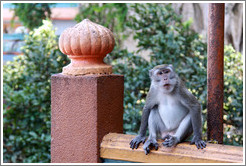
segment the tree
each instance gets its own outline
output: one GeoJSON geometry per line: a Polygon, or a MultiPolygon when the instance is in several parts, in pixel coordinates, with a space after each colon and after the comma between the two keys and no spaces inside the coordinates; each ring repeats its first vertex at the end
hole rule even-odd
{"type": "Polygon", "coordinates": [[[42,25],[42,20],[50,18],[51,14],[50,6],[54,4],[48,3],[13,3],[14,7],[14,15],[11,21],[13,25],[15,17],[18,17],[20,22],[22,22],[24,26],[30,29],[31,30],[42,25]]]}

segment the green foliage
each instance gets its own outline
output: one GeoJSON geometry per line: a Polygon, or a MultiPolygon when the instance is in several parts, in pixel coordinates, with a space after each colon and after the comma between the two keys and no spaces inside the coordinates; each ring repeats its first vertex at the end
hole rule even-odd
{"type": "Polygon", "coordinates": [[[16,57],[13,62],[9,62],[3,66],[3,95],[4,99],[3,122],[3,140],[4,146],[3,151],[4,157],[4,162],[50,162],[50,78],[51,74],[61,72],[62,67],[66,65],[67,61],[66,57],[58,50],[57,37],[50,21],[44,21],[42,26],[31,32],[25,39],[25,45],[23,49],[24,55],[16,57]]]}
{"type": "Polygon", "coordinates": [[[225,132],[224,141],[226,144],[237,145],[242,145],[243,143],[243,66],[242,55],[240,52],[236,52],[231,45],[229,46],[225,46],[224,53],[224,108],[224,121],[226,125],[225,128],[225,132]]]}
{"type": "Polygon", "coordinates": [[[127,23],[128,27],[134,32],[134,39],[138,41],[138,49],[136,53],[129,53],[125,50],[122,50],[115,55],[113,51],[112,55],[118,58],[112,61],[114,67],[114,72],[125,75],[125,90],[124,107],[125,111],[124,118],[124,129],[126,133],[135,133],[138,131],[143,107],[145,103],[145,98],[150,86],[150,82],[148,74],[148,70],[159,64],[173,64],[177,72],[183,80],[185,80],[187,86],[192,92],[198,98],[205,109],[206,103],[206,45],[201,40],[198,34],[192,31],[190,27],[192,21],[182,22],[181,17],[176,14],[170,5],[158,4],[134,4],[130,6],[136,15],[129,16],[129,20],[127,23]],[[145,60],[141,55],[143,53],[140,51],[148,51],[150,52],[145,60]]]}
{"type": "Polygon", "coordinates": [[[42,20],[45,19],[50,18],[51,13],[50,6],[53,4],[49,3],[13,3],[14,7],[14,15],[12,19],[12,24],[14,21],[14,19],[17,15],[18,17],[20,22],[22,22],[24,26],[30,29],[31,30],[42,25],[42,20]]]}
{"type": "Polygon", "coordinates": [[[113,32],[116,39],[117,45],[120,44],[121,40],[125,38],[127,36],[122,33],[125,29],[125,22],[127,18],[127,13],[128,11],[127,4],[123,3],[90,3],[86,4],[81,5],[79,13],[75,18],[76,21],[79,22],[87,18],[94,22],[104,26],[108,28],[113,32]]]}
{"type": "MultiPolygon", "coordinates": [[[[127,23],[130,29],[135,32],[134,39],[138,41],[138,48],[136,53],[130,53],[126,50],[114,51],[110,54],[117,59],[109,59],[112,63],[114,67],[114,72],[125,76],[124,119],[124,133],[136,134],[139,128],[142,111],[145,101],[146,95],[149,89],[150,83],[148,74],[148,70],[159,64],[173,64],[178,74],[185,82],[187,87],[199,100],[202,105],[203,117],[204,124],[203,129],[204,137],[206,140],[206,133],[207,126],[206,122],[207,86],[207,76],[206,71],[207,62],[206,43],[202,42],[201,37],[196,33],[191,30],[190,26],[192,22],[191,20],[184,22],[181,21],[181,17],[174,12],[171,5],[155,4],[134,4],[130,6],[136,14],[130,17],[127,23]],[[141,51],[149,51],[148,55],[140,56],[143,52],[141,51]]],[[[243,87],[242,76],[242,58],[241,54],[237,52],[230,46],[225,46],[225,92],[224,111],[226,115],[224,117],[225,128],[224,139],[224,144],[242,145],[242,118],[243,105],[242,104],[242,94],[243,87]]]]}
{"type": "MultiPolygon", "coordinates": [[[[112,29],[116,33],[122,32],[125,27],[125,18],[128,27],[134,34],[134,39],[138,41],[137,52],[130,53],[126,50],[121,50],[117,46],[113,51],[105,60],[111,63],[114,68],[114,73],[125,75],[124,110],[124,133],[137,133],[139,128],[142,111],[150,84],[148,73],[150,69],[159,64],[173,64],[180,77],[185,81],[188,88],[199,100],[203,108],[203,113],[205,116],[206,110],[206,45],[201,39],[201,37],[190,29],[191,21],[182,22],[180,17],[173,10],[171,5],[157,4],[131,4],[129,9],[137,14],[126,19],[126,14],[122,11],[123,19],[121,21],[123,29],[112,29]],[[150,52],[143,56],[144,51],[150,52]]],[[[66,65],[68,61],[66,57],[58,50],[57,38],[50,22],[46,20],[43,25],[29,34],[25,40],[25,45],[23,49],[25,55],[17,57],[13,62],[9,62],[3,68],[3,95],[4,99],[3,122],[3,146],[4,162],[50,162],[50,78],[51,74],[61,72],[62,67],[66,65]]],[[[243,97],[242,93],[243,85],[242,55],[234,50],[231,46],[225,46],[225,93],[224,110],[225,114],[224,119],[226,130],[224,137],[225,144],[242,145],[242,133],[238,132],[239,128],[241,132],[243,110],[242,101],[243,97]]],[[[92,4],[82,9],[80,19],[86,18],[108,27],[118,25],[118,15],[122,9],[115,8],[118,4],[104,4],[102,5],[92,4]],[[105,17],[117,18],[112,25],[105,17]],[[111,11],[117,12],[110,16],[111,11]],[[99,20],[93,20],[93,15],[98,16],[94,18],[99,20]]],[[[206,123],[204,123],[204,133],[206,130],[206,123]]]]}

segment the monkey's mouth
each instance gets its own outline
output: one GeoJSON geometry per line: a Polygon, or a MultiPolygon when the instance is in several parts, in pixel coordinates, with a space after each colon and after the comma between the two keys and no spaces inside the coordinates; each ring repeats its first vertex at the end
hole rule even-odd
{"type": "Polygon", "coordinates": [[[164,88],[169,88],[170,86],[170,84],[164,84],[164,88]]]}

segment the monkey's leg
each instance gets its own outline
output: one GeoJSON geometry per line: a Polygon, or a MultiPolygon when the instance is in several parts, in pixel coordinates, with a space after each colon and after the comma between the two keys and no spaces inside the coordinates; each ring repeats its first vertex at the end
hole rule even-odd
{"type": "Polygon", "coordinates": [[[163,143],[164,146],[169,147],[174,146],[178,143],[182,141],[186,138],[192,134],[192,126],[191,121],[190,114],[187,114],[183,120],[181,122],[174,135],[173,136],[171,135],[167,135],[166,138],[167,138],[163,143]]]}
{"type": "Polygon", "coordinates": [[[158,109],[153,109],[151,112],[148,120],[149,134],[148,140],[144,143],[143,149],[144,149],[146,155],[150,152],[150,148],[153,147],[154,147],[156,151],[158,148],[158,144],[156,138],[157,138],[157,134],[161,131],[165,130],[165,126],[159,114],[158,109]]]}

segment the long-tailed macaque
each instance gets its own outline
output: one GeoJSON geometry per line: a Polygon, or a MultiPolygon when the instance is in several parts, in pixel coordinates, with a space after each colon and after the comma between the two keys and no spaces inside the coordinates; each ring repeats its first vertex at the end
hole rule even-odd
{"type": "Polygon", "coordinates": [[[171,147],[186,139],[188,137],[193,133],[195,133],[191,141],[191,144],[196,144],[197,148],[201,148],[202,149],[206,147],[206,143],[202,139],[202,126],[201,107],[198,101],[187,89],[177,74],[176,74],[172,65],[158,65],[149,71],[149,75],[151,79],[151,84],[150,89],[148,93],[141,120],[141,124],[140,128],[139,135],[134,138],[130,143],[130,147],[133,149],[138,147],[141,142],[144,143],[143,147],[146,155],[150,152],[150,148],[153,147],[157,150],[158,149],[157,136],[159,136],[164,140],[163,145],[167,147],[171,147]],[[149,128],[149,137],[145,143],[145,138],[147,127],[149,128]]]}

